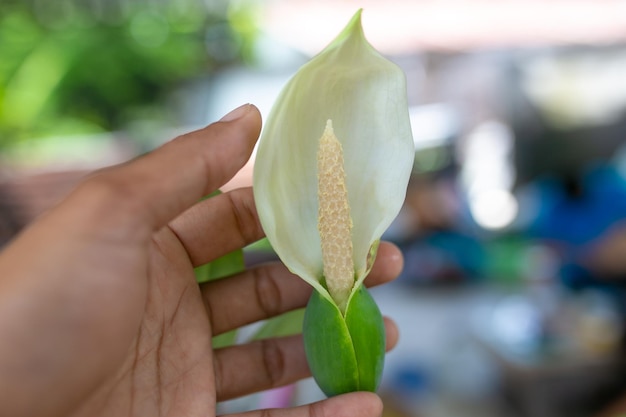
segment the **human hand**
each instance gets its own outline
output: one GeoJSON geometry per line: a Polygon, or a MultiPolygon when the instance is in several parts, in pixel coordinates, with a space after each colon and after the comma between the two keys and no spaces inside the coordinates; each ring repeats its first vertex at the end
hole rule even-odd
{"type": "MultiPolygon", "coordinates": [[[[256,107],[245,105],[206,128],[179,137],[151,153],[123,165],[100,171],[85,180],[68,198],[40,218],[0,253],[0,416],[208,416],[215,415],[215,402],[293,382],[309,375],[300,336],[276,338],[213,351],[211,336],[303,306],[312,290],[278,263],[259,266],[223,280],[197,285],[193,268],[261,238],[263,234],[257,217],[251,189],[238,189],[198,203],[201,197],[213,191],[230,179],[249,157],[260,131],[261,119],[256,107]]],[[[247,416],[299,417],[314,416],[377,416],[381,411],[380,399],[372,393],[351,393],[299,408],[250,412],[247,416]]],[[[393,245],[383,244],[367,282],[370,286],[394,279],[400,271],[403,258],[393,245]]],[[[398,340],[394,324],[387,322],[389,346],[398,340]]]]}

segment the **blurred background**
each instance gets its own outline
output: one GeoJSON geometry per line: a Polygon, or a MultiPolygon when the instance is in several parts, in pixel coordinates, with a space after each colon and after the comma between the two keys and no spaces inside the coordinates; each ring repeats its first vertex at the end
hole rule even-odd
{"type": "MultiPolygon", "coordinates": [[[[626,415],[625,339],[626,299],[626,69],[626,2],[622,0],[432,0],[340,1],[284,0],[264,1],[174,0],[2,0],[0,7],[0,246],[63,196],[89,171],[130,159],[181,133],[208,124],[241,103],[256,103],[266,117],[280,89],[292,74],[335,36],[358,8],[364,7],[363,29],[373,45],[405,70],[417,158],[404,209],[385,236],[401,246],[406,258],[405,270],[397,282],[372,291],[384,314],[394,317],[401,330],[400,344],[388,357],[381,390],[386,416],[429,417],[480,416],[561,417],[626,415]]],[[[310,379],[297,385],[220,405],[224,412],[260,406],[280,406],[317,400],[323,396],[310,379]]],[[[248,170],[231,187],[250,182],[248,170]]],[[[263,257],[250,251],[249,262],[263,257]]]]}

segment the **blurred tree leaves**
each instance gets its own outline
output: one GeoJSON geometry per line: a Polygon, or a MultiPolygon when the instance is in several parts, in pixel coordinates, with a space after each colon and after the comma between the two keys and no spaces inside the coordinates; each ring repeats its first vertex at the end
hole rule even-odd
{"type": "Polygon", "coordinates": [[[208,74],[222,66],[240,62],[247,55],[255,33],[253,12],[245,3],[210,0],[131,1],[127,0],[3,0],[0,4],[0,148],[26,139],[76,133],[93,133],[121,129],[138,114],[146,114],[165,123],[174,123],[164,104],[170,94],[183,83],[208,74]]]}

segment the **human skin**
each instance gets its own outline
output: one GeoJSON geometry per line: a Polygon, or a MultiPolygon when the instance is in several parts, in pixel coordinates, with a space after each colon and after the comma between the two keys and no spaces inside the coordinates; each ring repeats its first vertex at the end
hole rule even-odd
{"type": "MultiPolygon", "coordinates": [[[[215,416],[216,402],[290,383],[309,376],[301,336],[275,338],[217,350],[212,349],[212,336],[304,306],[311,292],[310,286],[291,274],[281,263],[263,264],[216,282],[197,285],[193,268],[263,237],[250,188],[236,189],[207,200],[198,201],[231,179],[249,158],[261,128],[260,114],[253,105],[245,105],[205,128],[177,138],[154,151],[125,164],[102,170],[88,177],[66,199],[37,219],[0,253],[0,416],[215,416]]],[[[383,406],[376,394],[360,392],[343,395],[308,405],[283,409],[251,411],[240,415],[270,417],[379,416],[383,406]]],[[[402,256],[394,245],[383,243],[366,285],[377,285],[394,279],[402,269],[402,256]]],[[[388,349],[397,342],[397,330],[392,321],[387,321],[388,349]]]]}

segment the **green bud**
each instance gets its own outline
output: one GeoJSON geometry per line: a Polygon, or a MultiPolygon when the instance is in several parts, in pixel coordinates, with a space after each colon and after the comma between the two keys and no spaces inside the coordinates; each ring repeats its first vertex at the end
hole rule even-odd
{"type": "Polygon", "coordinates": [[[303,333],[306,355],[312,373],[318,385],[328,397],[354,391],[375,391],[379,385],[384,363],[385,345],[385,330],[382,316],[374,300],[363,285],[353,294],[347,305],[345,318],[336,305],[314,290],[305,312],[303,333]]]}

